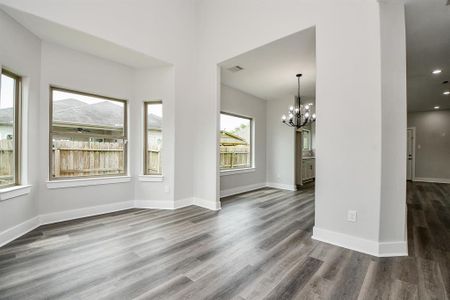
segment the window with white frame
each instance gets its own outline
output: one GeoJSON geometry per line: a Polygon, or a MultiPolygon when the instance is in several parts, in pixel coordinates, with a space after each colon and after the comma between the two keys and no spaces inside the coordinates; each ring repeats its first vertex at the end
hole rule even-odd
{"type": "Polygon", "coordinates": [[[3,188],[20,184],[20,114],[21,92],[21,77],[9,71],[2,69],[0,87],[1,85],[0,112],[0,188],[3,188]]]}
{"type": "Polygon", "coordinates": [[[161,156],[163,140],[162,128],[163,108],[162,101],[149,101],[144,103],[144,175],[162,175],[162,163],[161,156]]]}
{"type": "Polygon", "coordinates": [[[253,148],[252,145],[252,131],[253,121],[251,118],[222,112],[220,116],[220,169],[222,170],[243,169],[252,167],[253,148]]]}
{"type": "Polygon", "coordinates": [[[127,102],[123,100],[64,89],[51,87],[50,92],[50,175],[50,179],[62,179],[82,177],[92,177],[126,175],[127,167],[127,102]]]}

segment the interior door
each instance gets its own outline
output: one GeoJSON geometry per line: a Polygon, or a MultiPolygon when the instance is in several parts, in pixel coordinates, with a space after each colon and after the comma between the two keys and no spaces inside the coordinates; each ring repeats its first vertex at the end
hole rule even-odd
{"type": "Polygon", "coordinates": [[[407,132],[407,180],[412,180],[413,178],[413,172],[414,164],[413,166],[414,160],[414,134],[413,129],[408,129],[407,132]]]}

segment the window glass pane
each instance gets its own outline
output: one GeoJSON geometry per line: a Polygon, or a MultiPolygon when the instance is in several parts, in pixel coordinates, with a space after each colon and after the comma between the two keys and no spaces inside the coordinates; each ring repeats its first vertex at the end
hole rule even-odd
{"type": "Polygon", "coordinates": [[[124,133],[124,102],[120,101],[108,100],[103,98],[92,96],[88,96],[70,92],[53,90],[53,123],[52,130],[55,132],[75,132],[89,134],[98,134],[110,136],[122,136],[124,133]]]}
{"type": "Polygon", "coordinates": [[[15,167],[16,163],[15,146],[15,109],[14,111],[16,92],[16,79],[10,77],[3,74],[1,76],[1,88],[0,111],[0,186],[10,185],[15,184],[15,167]]]}
{"type": "Polygon", "coordinates": [[[252,156],[251,137],[251,119],[247,118],[230,115],[222,113],[220,125],[221,132],[220,141],[220,169],[232,169],[247,168],[251,167],[252,156]]]}
{"type": "Polygon", "coordinates": [[[125,102],[110,99],[54,89],[52,93],[52,135],[50,173],[51,178],[122,175],[126,173],[126,151],[125,102]]]}
{"type": "Polygon", "coordinates": [[[304,130],[302,131],[303,141],[303,150],[309,151],[310,149],[311,151],[311,138],[310,131],[308,130],[304,130]]]}
{"type": "Polygon", "coordinates": [[[151,175],[155,175],[162,174],[161,158],[162,140],[162,103],[147,103],[147,142],[146,165],[146,174],[151,175]]]}
{"type": "Polygon", "coordinates": [[[124,140],[120,139],[85,137],[74,136],[74,137],[54,135],[52,143],[52,177],[73,177],[123,174],[125,172],[124,165],[124,140]]]}

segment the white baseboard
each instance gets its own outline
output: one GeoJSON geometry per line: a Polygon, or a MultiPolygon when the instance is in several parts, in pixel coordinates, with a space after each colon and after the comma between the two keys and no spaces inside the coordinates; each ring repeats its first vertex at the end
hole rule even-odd
{"type": "Polygon", "coordinates": [[[184,198],[186,199],[181,199],[173,201],[171,200],[135,200],[134,203],[134,208],[151,209],[169,209],[171,210],[193,205],[193,198],[184,198]]]}
{"type": "Polygon", "coordinates": [[[297,191],[297,189],[296,185],[283,184],[279,183],[271,183],[269,182],[265,185],[268,187],[279,189],[281,189],[293,191],[297,191]]]}
{"type": "Polygon", "coordinates": [[[221,209],[221,205],[220,201],[213,201],[200,198],[195,198],[194,196],[193,201],[193,205],[194,205],[212,210],[219,210],[221,209]]]}
{"type": "Polygon", "coordinates": [[[134,206],[135,208],[146,209],[174,209],[174,202],[170,200],[135,200],[134,202],[134,206]]]}
{"type": "Polygon", "coordinates": [[[33,218],[28,220],[15,226],[4,231],[0,233],[0,247],[16,239],[30,231],[40,226],[40,222],[39,217],[35,217],[33,218]]]}
{"type": "Polygon", "coordinates": [[[39,215],[40,225],[41,225],[59,222],[80,218],[103,214],[117,211],[127,209],[134,208],[134,201],[123,201],[125,202],[120,202],[103,205],[89,207],[65,211],[39,215]]]}
{"type": "Polygon", "coordinates": [[[435,183],[441,183],[450,184],[450,179],[444,178],[430,178],[420,177],[416,177],[415,176],[414,181],[420,182],[435,183]]]}
{"type": "Polygon", "coordinates": [[[132,208],[163,209],[176,209],[192,205],[195,205],[212,210],[220,210],[221,206],[220,202],[206,200],[204,199],[189,197],[190,198],[180,199],[174,201],[166,200],[143,200],[127,201],[108,204],[77,209],[39,215],[15,226],[0,232],[0,247],[16,239],[30,231],[42,225],[70,220],[113,212],[132,208]]]}
{"type": "Polygon", "coordinates": [[[194,205],[194,198],[192,197],[188,197],[190,198],[187,198],[175,200],[174,206],[174,210],[175,209],[181,208],[189,206],[194,205]]]}
{"type": "Polygon", "coordinates": [[[378,257],[387,257],[404,256],[408,256],[408,246],[406,241],[398,241],[394,242],[380,242],[379,245],[379,249],[378,253],[379,253],[378,257]]]}
{"type": "Polygon", "coordinates": [[[229,189],[223,190],[220,192],[221,196],[222,197],[226,197],[238,194],[255,190],[266,187],[266,183],[260,183],[256,184],[249,185],[243,186],[241,186],[229,189]]]}
{"type": "Polygon", "coordinates": [[[407,245],[406,241],[392,242],[384,242],[382,243],[353,236],[337,232],[319,228],[314,225],[312,238],[319,241],[349,249],[374,256],[380,257],[401,256],[408,256],[407,245]]]}

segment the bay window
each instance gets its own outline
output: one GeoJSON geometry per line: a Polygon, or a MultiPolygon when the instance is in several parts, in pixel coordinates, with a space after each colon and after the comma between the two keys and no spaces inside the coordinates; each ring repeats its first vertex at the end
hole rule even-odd
{"type": "Polygon", "coordinates": [[[50,106],[50,179],[60,179],[82,177],[92,177],[125,175],[127,168],[127,104],[125,100],[118,99],[53,87],[50,87],[50,106]]]}
{"type": "Polygon", "coordinates": [[[144,175],[162,175],[161,150],[162,152],[162,119],[163,115],[162,113],[163,105],[161,101],[150,101],[144,103],[144,175]]]}
{"type": "Polygon", "coordinates": [[[20,115],[21,93],[21,78],[17,75],[2,68],[1,76],[0,107],[0,188],[8,187],[20,184],[20,115]]]}

